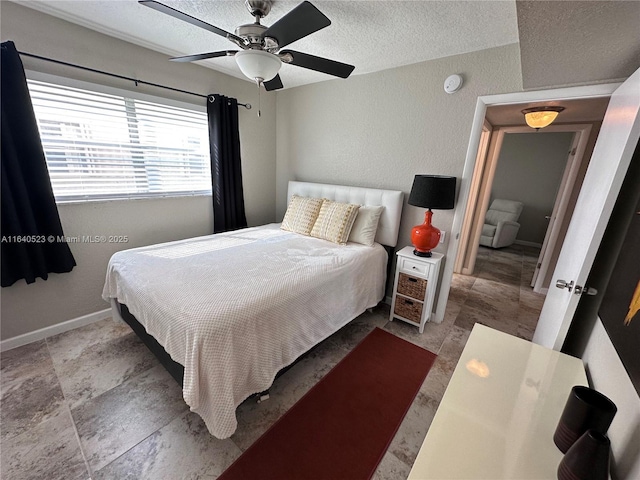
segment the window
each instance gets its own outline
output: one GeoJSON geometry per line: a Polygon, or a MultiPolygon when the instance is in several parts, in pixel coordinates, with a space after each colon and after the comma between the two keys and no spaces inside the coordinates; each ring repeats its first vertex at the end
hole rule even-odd
{"type": "Polygon", "coordinates": [[[57,85],[36,80],[27,80],[56,200],[61,201],[177,195],[211,194],[211,183],[207,118],[205,112],[132,98],[126,96],[57,85]]]}

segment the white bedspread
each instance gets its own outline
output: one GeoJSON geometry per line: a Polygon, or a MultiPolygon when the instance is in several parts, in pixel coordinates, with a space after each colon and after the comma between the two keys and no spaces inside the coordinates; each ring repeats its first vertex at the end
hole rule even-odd
{"type": "Polygon", "coordinates": [[[277,223],[266,226],[128,250],[115,253],[109,263],[103,297],[107,301],[114,299],[123,304],[176,361],[185,367],[183,393],[186,403],[203,418],[211,434],[222,439],[233,434],[237,426],[235,408],[249,395],[269,389],[277,372],[368,308],[376,305],[384,296],[387,256],[383,247],[377,244],[372,247],[351,243],[343,247],[322,240],[282,231],[277,223]]]}

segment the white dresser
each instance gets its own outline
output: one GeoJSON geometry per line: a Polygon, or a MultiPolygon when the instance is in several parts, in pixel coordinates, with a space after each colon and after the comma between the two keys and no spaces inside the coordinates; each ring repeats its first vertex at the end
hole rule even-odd
{"type": "Polygon", "coordinates": [[[563,455],[553,442],[553,435],[571,389],[575,385],[588,385],[583,362],[578,359],[540,346],[476,323],[464,349],[408,478],[415,480],[440,479],[556,479],[557,467],[563,455]]]}

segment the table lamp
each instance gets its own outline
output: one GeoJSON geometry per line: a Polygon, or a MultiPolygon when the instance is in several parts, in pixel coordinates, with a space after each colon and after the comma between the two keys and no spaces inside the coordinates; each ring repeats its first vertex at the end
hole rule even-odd
{"type": "Polygon", "coordinates": [[[440,230],[431,224],[432,216],[432,209],[453,209],[455,197],[456,177],[432,175],[416,175],[413,183],[408,202],[411,205],[428,209],[425,213],[425,219],[424,223],[413,227],[411,235],[411,240],[414,247],[414,255],[424,257],[431,257],[431,250],[437,246],[440,240],[441,234],[440,230]]]}

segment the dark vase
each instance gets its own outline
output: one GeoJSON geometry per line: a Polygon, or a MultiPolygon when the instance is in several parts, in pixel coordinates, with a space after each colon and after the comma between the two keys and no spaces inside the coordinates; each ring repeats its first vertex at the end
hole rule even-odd
{"type": "Polygon", "coordinates": [[[587,430],[592,429],[604,435],[607,431],[617,411],[617,407],[609,398],[597,391],[585,386],[574,386],[571,391],[553,437],[554,443],[564,454],[587,430]]]}
{"type": "Polygon", "coordinates": [[[563,458],[558,467],[557,476],[558,480],[608,480],[609,470],[610,448],[610,440],[603,434],[594,430],[588,430],[571,446],[563,458]]]}

